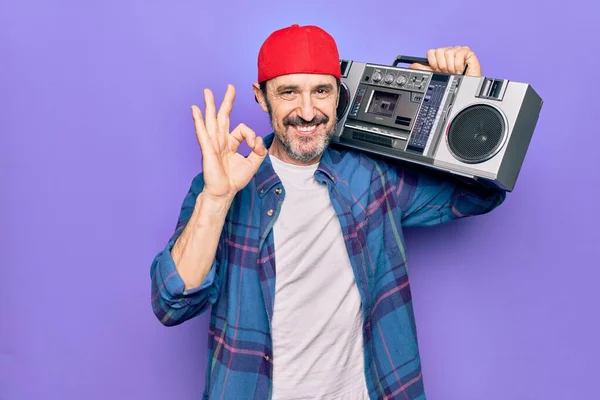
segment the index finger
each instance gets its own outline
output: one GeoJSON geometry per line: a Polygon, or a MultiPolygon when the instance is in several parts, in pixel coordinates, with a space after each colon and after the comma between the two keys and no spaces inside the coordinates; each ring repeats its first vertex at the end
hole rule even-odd
{"type": "Polygon", "coordinates": [[[429,66],[430,67],[432,71],[438,70],[439,68],[436,60],[435,53],[435,49],[429,49],[427,52],[427,59],[429,66]]]}
{"type": "Polygon", "coordinates": [[[409,68],[414,69],[421,70],[432,71],[434,70],[430,67],[420,63],[413,63],[409,65],[409,68]]]}

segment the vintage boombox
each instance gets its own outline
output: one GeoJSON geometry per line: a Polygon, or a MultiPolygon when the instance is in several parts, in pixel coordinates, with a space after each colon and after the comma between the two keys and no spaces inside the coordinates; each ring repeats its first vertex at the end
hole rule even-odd
{"type": "Polygon", "coordinates": [[[510,192],[514,188],[540,114],[543,101],[531,85],[508,80],[428,71],[399,67],[398,64],[417,62],[427,65],[427,60],[419,57],[398,56],[390,66],[341,59],[342,83],[337,114],[337,127],[330,144],[353,149],[428,168],[465,177],[510,192]]]}

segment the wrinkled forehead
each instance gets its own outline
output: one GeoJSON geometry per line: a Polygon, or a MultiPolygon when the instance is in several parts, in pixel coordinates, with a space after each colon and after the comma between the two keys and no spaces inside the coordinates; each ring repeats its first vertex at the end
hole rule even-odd
{"type": "Polygon", "coordinates": [[[276,91],[282,88],[295,88],[298,90],[312,90],[321,87],[331,87],[332,89],[336,87],[336,80],[334,76],[327,74],[316,74],[300,73],[298,74],[294,74],[282,75],[271,79],[268,83],[268,88],[276,91]]]}

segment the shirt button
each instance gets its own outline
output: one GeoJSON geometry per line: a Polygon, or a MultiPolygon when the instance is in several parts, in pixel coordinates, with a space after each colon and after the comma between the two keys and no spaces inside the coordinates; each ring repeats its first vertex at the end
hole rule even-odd
{"type": "Polygon", "coordinates": [[[275,192],[278,196],[279,195],[282,193],[282,189],[278,187],[279,188],[276,188],[275,192]]]}
{"type": "Polygon", "coordinates": [[[274,213],[273,209],[269,209],[267,212],[268,217],[269,216],[273,216],[274,213]]]}

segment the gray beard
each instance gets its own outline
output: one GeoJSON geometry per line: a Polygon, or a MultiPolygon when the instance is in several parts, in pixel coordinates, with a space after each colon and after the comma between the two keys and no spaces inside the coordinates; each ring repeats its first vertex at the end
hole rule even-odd
{"type": "Polygon", "coordinates": [[[330,143],[331,137],[332,132],[328,132],[323,142],[313,151],[309,153],[301,153],[294,150],[291,144],[287,139],[287,137],[278,137],[279,140],[283,148],[290,157],[300,162],[307,163],[313,160],[317,157],[323,154],[323,153],[330,143]]]}
{"type": "Polygon", "coordinates": [[[303,153],[297,152],[293,149],[289,140],[285,135],[279,135],[275,128],[275,123],[273,119],[271,104],[267,101],[266,103],[270,122],[271,122],[271,126],[275,134],[275,140],[279,140],[285,152],[292,158],[300,162],[307,163],[311,161],[322,154],[330,144],[331,138],[335,131],[335,125],[328,131],[326,132],[326,136],[322,144],[310,153],[303,153]]]}

